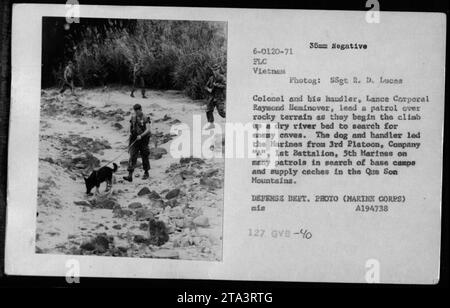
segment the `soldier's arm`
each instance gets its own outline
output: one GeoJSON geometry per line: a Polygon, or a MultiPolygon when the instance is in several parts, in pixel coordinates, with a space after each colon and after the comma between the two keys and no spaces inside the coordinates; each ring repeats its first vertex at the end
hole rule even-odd
{"type": "Polygon", "coordinates": [[[213,79],[209,78],[205,86],[204,87],[205,90],[209,93],[213,92],[212,91],[212,80],[213,79]]]}
{"type": "Polygon", "coordinates": [[[150,129],[148,126],[146,129],[142,134],[138,135],[138,137],[139,139],[146,136],[150,134],[150,129]]]}
{"type": "MultiPolygon", "coordinates": [[[[150,125],[149,125],[145,128],[147,129],[142,133],[140,135],[141,138],[148,135],[149,133],[150,135],[150,125]]],[[[150,117],[148,117],[146,121],[149,124],[151,123],[150,117]]]]}
{"type": "Polygon", "coordinates": [[[224,77],[222,76],[218,81],[214,83],[214,86],[220,88],[225,88],[226,86],[226,81],[224,77]]]}

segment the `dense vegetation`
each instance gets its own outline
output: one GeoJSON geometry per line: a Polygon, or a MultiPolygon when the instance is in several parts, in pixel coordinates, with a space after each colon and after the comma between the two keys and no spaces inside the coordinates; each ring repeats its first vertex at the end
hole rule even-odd
{"type": "Polygon", "coordinates": [[[175,89],[185,91],[187,95],[194,99],[204,98],[206,94],[204,90],[204,86],[211,72],[209,67],[219,63],[225,71],[226,65],[226,24],[217,22],[200,21],[134,20],[95,19],[90,20],[82,19],[79,24],[66,24],[63,18],[44,20],[43,39],[43,87],[58,86],[61,80],[64,67],[68,60],[73,60],[76,69],[75,84],[86,88],[111,84],[128,85],[132,84],[132,72],[135,63],[141,63],[147,87],[155,89],[175,89]],[[59,44],[64,46],[50,47],[53,44],[59,44]]]}

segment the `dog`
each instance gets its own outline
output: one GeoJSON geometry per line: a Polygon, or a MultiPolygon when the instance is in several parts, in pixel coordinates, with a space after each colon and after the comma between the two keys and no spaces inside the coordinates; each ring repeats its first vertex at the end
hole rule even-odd
{"type": "Polygon", "coordinates": [[[96,193],[99,193],[99,188],[101,183],[106,181],[107,187],[105,191],[106,192],[107,192],[111,189],[112,185],[112,179],[113,173],[115,173],[116,172],[118,168],[117,164],[113,163],[113,168],[112,168],[105,166],[97,170],[94,170],[88,178],[84,177],[86,188],[86,193],[87,195],[91,195],[91,191],[95,186],[96,188],[96,193]]]}

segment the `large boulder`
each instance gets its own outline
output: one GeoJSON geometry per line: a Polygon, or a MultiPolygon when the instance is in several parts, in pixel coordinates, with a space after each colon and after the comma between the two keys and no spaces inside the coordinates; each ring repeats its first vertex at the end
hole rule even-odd
{"type": "Polygon", "coordinates": [[[74,167],[78,169],[94,169],[100,166],[100,160],[91,154],[91,153],[87,152],[84,156],[79,156],[71,159],[71,161],[67,164],[69,164],[68,168],[71,169],[74,167]]]}
{"type": "Polygon", "coordinates": [[[83,242],[80,246],[80,247],[82,250],[93,251],[95,248],[94,244],[90,241],[86,241],[88,242],[83,242]]]}
{"type": "Polygon", "coordinates": [[[139,196],[141,196],[146,195],[151,193],[151,190],[147,187],[143,187],[142,190],[141,188],[137,194],[139,196]]]}
{"type": "Polygon", "coordinates": [[[139,221],[147,220],[155,218],[154,217],[153,212],[148,209],[138,209],[135,214],[136,220],[139,221]]]}
{"type": "Polygon", "coordinates": [[[151,202],[151,207],[154,208],[161,208],[165,206],[165,204],[163,200],[159,199],[153,199],[151,202]]]}
{"type": "Polygon", "coordinates": [[[167,193],[165,197],[167,198],[165,199],[172,199],[178,197],[180,193],[180,189],[178,188],[171,190],[167,193]]]}
{"type": "Polygon", "coordinates": [[[135,235],[133,239],[134,242],[139,243],[147,243],[148,241],[149,240],[142,235],[135,235]]]}
{"type": "Polygon", "coordinates": [[[150,219],[149,222],[149,243],[152,245],[160,246],[166,243],[169,239],[169,233],[167,228],[164,222],[158,220],[150,219]]]}
{"type": "Polygon", "coordinates": [[[164,148],[160,147],[156,147],[154,148],[150,148],[150,159],[152,159],[156,160],[161,159],[163,155],[167,154],[167,150],[164,148]]]}
{"type": "Polygon", "coordinates": [[[185,164],[193,163],[198,164],[202,164],[206,162],[203,159],[194,157],[190,156],[192,157],[180,158],[180,164],[184,165],[185,164]]]}
{"type": "Polygon", "coordinates": [[[158,193],[154,191],[150,191],[150,194],[149,192],[148,196],[150,199],[155,200],[161,199],[161,197],[158,193]]]}
{"type": "Polygon", "coordinates": [[[138,209],[143,207],[142,203],[138,202],[133,202],[129,204],[128,207],[128,208],[133,209],[138,209]]]}
{"type": "Polygon", "coordinates": [[[113,209],[120,206],[116,199],[108,195],[104,196],[100,196],[92,200],[91,201],[92,206],[96,208],[107,209],[113,209]]]}
{"type": "Polygon", "coordinates": [[[113,242],[113,238],[110,236],[108,236],[104,233],[98,235],[94,238],[88,241],[81,244],[80,248],[84,250],[100,252],[98,253],[104,253],[109,249],[109,245],[113,242]]]}
{"type": "Polygon", "coordinates": [[[155,142],[155,148],[157,145],[164,144],[170,141],[175,137],[178,135],[170,134],[171,133],[164,134],[161,132],[154,134],[152,140],[154,144],[155,142]]]}
{"type": "Polygon", "coordinates": [[[119,123],[114,123],[113,126],[119,130],[120,130],[124,127],[119,123]]]}

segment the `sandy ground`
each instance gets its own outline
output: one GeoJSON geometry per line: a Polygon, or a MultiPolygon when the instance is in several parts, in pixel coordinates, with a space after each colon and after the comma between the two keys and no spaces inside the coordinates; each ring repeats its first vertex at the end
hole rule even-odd
{"type": "MultiPolygon", "coordinates": [[[[222,226],[224,159],[218,157],[197,160],[174,158],[170,152],[170,146],[176,136],[170,134],[171,127],[181,121],[193,128],[193,115],[201,116],[202,125],[206,124],[203,102],[193,101],[182,94],[174,91],[148,91],[146,99],[130,97],[127,89],[111,89],[77,90],[75,96],[68,92],[61,96],[56,89],[42,90],[41,102],[38,205],[36,241],[36,252],[41,253],[85,255],[90,254],[127,257],[171,258],[201,260],[222,260],[222,226]],[[126,182],[122,178],[126,173],[128,155],[127,151],[130,113],[135,103],[141,103],[144,113],[152,118],[151,161],[150,179],[142,181],[143,168],[137,168],[133,182],[126,182]],[[83,176],[121,154],[116,163],[120,166],[114,177],[113,190],[105,193],[106,183],[101,184],[99,195],[87,196],[83,176]],[[155,237],[160,237],[167,232],[169,237],[160,243],[153,241],[155,237]],[[150,230],[151,221],[158,222],[157,235],[150,230]],[[146,194],[137,195],[144,187],[146,194]]],[[[222,152],[220,134],[213,138],[215,147],[209,149],[215,153],[222,152]]],[[[216,123],[223,126],[224,120],[215,113],[216,123]]],[[[209,136],[203,136],[203,141],[209,136]]]]}

